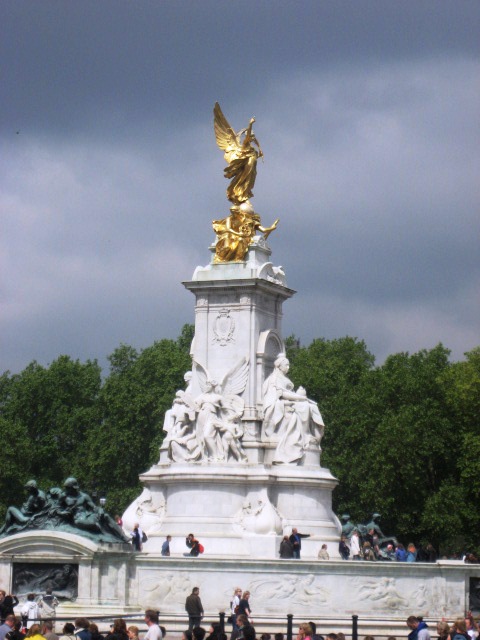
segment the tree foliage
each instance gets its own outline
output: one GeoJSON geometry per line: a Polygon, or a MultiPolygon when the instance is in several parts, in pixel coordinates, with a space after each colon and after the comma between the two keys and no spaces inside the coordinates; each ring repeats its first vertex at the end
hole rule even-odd
{"type": "MultiPolygon", "coordinates": [[[[375,510],[382,514],[384,531],[396,534],[403,542],[431,542],[446,552],[456,548],[479,548],[480,512],[480,348],[471,351],[462,362],[450,362],[448,349],[441,345],[414,354],[396,353],[378,367],[363,341],[349,337],[334,340],[316,339],[306,347],[293,335],[285,341],[293,382],[306,388],[309,396],[318,402],[327,428],[322,443],[322,463],[341,481],[334,493],[334,507],[338,514],[348,511],[355,521],[366,521],[375,510]]],[[[184,385],[183,375],[191,366],[190,349],[194,327],[186,324],[177,340],[161,340],[140,351],[122,344],[109,357],[110,368],[103,380],[97,361],[77,362],[62,355],[46,368],[33,361],[21,374],[0,376],[0,433],[2,444],[0,464],[0,513],[10,504],[22,504],[24,484],[29,478],[36,478],[42,488],[62,483],[67,476],[74,474],[93,496],[106,495],[109,509],[120,513],[140,492],[139,475],[157,461],[165,411],[170,408],[176,390],[184,385]]]]}

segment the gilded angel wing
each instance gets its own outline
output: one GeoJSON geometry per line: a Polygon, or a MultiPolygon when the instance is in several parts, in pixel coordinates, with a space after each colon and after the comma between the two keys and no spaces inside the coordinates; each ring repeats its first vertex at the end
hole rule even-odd
{"type": "Polygon", "coordinates": [[[243,357],[224,377],[221,383],[222,395],[240,395],[244,390],[247,383],[249,371],[248,362],[248,358],[243,357]]]}
{"type": "Polygon", "coordinates": [[[199,384],[202,393],[206,393],[205,392],[207,388],[206,383],[209,378],[208,372],[201,364],[194,360],[193,362],[195,371],[199,384]]]}
{"type": "Polygon", "coordinates": [[[235,132],[229,124],[222,111],[218,102],[216,102],[214,108],[214,129],[216,140],[218,147],[226,152],[231,152],[240,149],[241,145],[235,132]]]}

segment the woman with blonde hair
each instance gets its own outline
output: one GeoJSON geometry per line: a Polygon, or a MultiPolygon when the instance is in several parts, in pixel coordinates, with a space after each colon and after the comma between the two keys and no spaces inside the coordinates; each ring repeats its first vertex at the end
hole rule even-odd
{"type": "Polygon", "coordinates": [[[438,636],[437,640],[446,640],[448,637],[450,632],[450,628],[447,622],[443,621],[439,621],[437,624],[437,630],[438,636]]]}
{"type": "Polygon", "coordinates": [[[133,626],[129,626],[127,630],[128,636],[130,640],[138,640],[139,636],[139,629],[137,626],[131,625],[133,626]]]}
{"type": "Polygon", "coordinates": [[[41,630],[40,625],[35,623],[29,629],[27,633],[26,638],[29,638],[37,640],[46,640],[44,636],[40,633],[41,630]]]}
{"type": "Polygon", "coordinates": [[[297,640],[311,640],[313,632],[311,626],[307,623],[301,623],[299,626],[299,634],[298,632],[297,640]]]}

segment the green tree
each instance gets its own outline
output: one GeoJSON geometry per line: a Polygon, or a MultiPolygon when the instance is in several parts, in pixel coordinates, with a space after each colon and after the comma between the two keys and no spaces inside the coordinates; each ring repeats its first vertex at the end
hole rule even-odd
{"type": "Polygon", "coordinates": [[[28,470],[31,475],[45,482],[56,484],[78,468],[78,461],[83,452],[83,445],[86,431],[90,425],[98,419],[96,404],[101,384],[101,370],[96,362],[81,363],[66,356],[61,356],[46,368],[33,361],[22,373],[12,377],[10,382],[8,396],[2,404],[2,414],[6,419],[19,424],[25,427],[34,455],[28,470]]]}
{"type": "Polygon", "coordinates": [[[141,492],[138,476],[158,460],[160,445],[163,439],[162,427],[165,411],[171,407],[176,390],[184,386],[183,374],[192,366],[188,351],[191,342],[187,336],[188,330],[184,328],[182,335],[177,341],[162,339],[139,353],[130,346],[122,345],[109,357],[111,368],[101,391],[99,405],[102,418],[88,433],[84,469],[80,475],[84,484],[89,490],[108,494],[108,509],[120,512],[141,492]]]}
{"type": "MultiPolygon", "coordinates": [[[[19,374],[11,376],[7,373],[2,376],[0,387],[0,415],[2,419],[2,429],[6,439],[1,441],[3,450],[14,445],[18,459],[15,463],[22,468],[20,483],[28,476],[37,480],[41,486],[48,487],[59,484],[68,476],[78,472],[84,452],[85,434],[92,424],[98,421],[97,402],[101,384],[100,368],[96,362],[81,363],[66,356],[61,356],[45,368],[34,361],[19,374]]],[[[10,471],[5,468],[2,477],[8,478],[10,471]]],[[[23,500],[17,495],[16,503],[23,500]]],[[[19,485],[12,482],[11,487],[19,485]]]]}

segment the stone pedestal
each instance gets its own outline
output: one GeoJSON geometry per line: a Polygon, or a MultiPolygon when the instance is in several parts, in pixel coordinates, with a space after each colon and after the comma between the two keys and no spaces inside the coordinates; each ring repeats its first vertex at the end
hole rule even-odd
{"type": "MultiPolygon", "coordinates": [[[[312,536],[303,542],[304,557],[315,558],[322,543],[331,543],[332,556],[338,556],[338,543],[341,527],[332,510],[332,492],[338,482],[320,463],[320,448],[318,443],[305,447],[301,459],[292,464],[275,464],[274,455],[281,435],[267,435],[263,426],[264,382],[273,371],[276,358],[284,351],[282,332],[282,304],[295,293],[287,285],[284,270],[270,263],[270,250],[260,237],[249,249],[245,262],[206,265],[195,270],[192,280],[183,285],[195,295],[195,335],[191,348],[193,375],[184,394],[190,398],[191,415],[195,415],[197,436],[200,430],[201,406],[205,399],[205,380],[214,380],[211,403],[221,428],[223,407],[232,403],[228,388],[230,378],[234,381],[238,368],[245,372],[242,384],[233,383],[233,406],[241,406],[241,427],[243,436],[239,442],[244,457],[240,459],[228,451],[223,460],[204,454],[193,460],[173,460],[169,434],[161,448],[159,463],[140,476],[146,490],[124,513],[123,522],[128,530],[137,520],[148,535],[145,551],[158,553],[167,533],[175,538],[172,546],[177,552],[188,551],[183,542],[188,533],[193,532],[209,552],[218,556],[237,557],[276,558],[282,535],[290,535],[293,527],[312,536]]],[[[185,402],[179,391],[179,402],[185,402]]]]}
{"type": "Polygon", "coordinates": [[[25,599],[28,592],[45,593],[47,581],[61,602],[56,615],[68,617],[72,611],[78,616],[81,612],[102,614],[106,615],[137,610],[137,606],[131,608],[129,598],[130,589],[128,584],[134,565],[134,557],[128,545],[118,544],[97,544],[81,536],[63,532],[49,531],[27,531],[0,540],[0,583],[15,591],[21,601],[25,599]],[[65,567],[69,567],[73,579],[68,579],[68,593],[65,588],[67,583],[64,579],[65,567]],[[27,571],[19,575],[19,569],[27,566],[27,571]]]}

